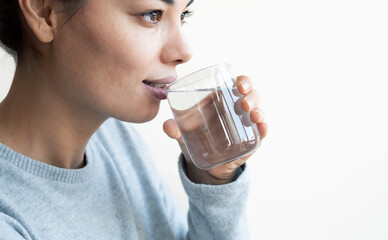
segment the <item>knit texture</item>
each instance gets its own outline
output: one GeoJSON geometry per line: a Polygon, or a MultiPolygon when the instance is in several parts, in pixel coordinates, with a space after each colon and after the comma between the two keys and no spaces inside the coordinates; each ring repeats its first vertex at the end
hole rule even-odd
{"type": "Polygon", "coordinates": [[[245,167],[239,168],[238,177],[233,183],[217,186],[192,183],[186,176],[183,155],[179,157],[178,168],[184,188],[189,198],[189,211],[184,210],[175,201],[170,191],[158,176],[152,160],[139,135],[130,124],[113,119],[109,119],[99,128],[89,141],[85,152],[87,163],[82,169],[63,169],[40,162],[23,155],[0,143],[0,239],[32,239],[36,240],[85,239],[112,239],[116,240],[125,239],[189,239],[208,240],[249,239],[246,217],[246,204],[249,186],[249,177],[245,167]]]}

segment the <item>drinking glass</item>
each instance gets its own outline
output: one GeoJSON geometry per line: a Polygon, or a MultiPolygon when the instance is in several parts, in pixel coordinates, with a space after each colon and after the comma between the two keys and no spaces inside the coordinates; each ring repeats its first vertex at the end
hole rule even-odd
{"type": "Polygon", "coordinates": [[[206,170],[232,161],[243,157],[253,152],[259,146],[260,140],[259,132],[256,124],[252,123],[250,119],[250,113],[242,110],[241,105],[242,96],[237,89],[237,80],[232,77],[230,64],[219,64],[198,71],[179,79],[166,88],[167,98],[178,126],[182,134],[183,140],[190,158],[198,168],[206,170]]]}

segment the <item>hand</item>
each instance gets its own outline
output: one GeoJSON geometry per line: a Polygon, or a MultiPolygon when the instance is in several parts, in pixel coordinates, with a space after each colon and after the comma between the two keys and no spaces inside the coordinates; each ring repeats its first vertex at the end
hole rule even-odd
{"type": "MultiPolygon", "coordinates": [[[[197,183],[210,184],[214,185],[225,184],[234,181],[236,176],[236,170],[247,161],[252,154],[226,164],[215,167],[208,170],[202,170],[196,167],[191,160],[183,141],[181,133],[174,119],[168,119],[163,125],[164,132],[171,138],[177,140],[185,157],[186,161],[187,174],[190,180],[197,183]]],[[[241,108],[246,112],[250,112],[250,119],[252,122],[257,124],[261,140],[267,135],[267,125],[264,121],[264,115],[261,109],[258,107],[259,103],[259,97],[257,91],[253,89],[252,81],[247,76],[239,76],[237,79],[237,87],[240,94],[244,95],[244,96],[241,102],[241,108]]]]}

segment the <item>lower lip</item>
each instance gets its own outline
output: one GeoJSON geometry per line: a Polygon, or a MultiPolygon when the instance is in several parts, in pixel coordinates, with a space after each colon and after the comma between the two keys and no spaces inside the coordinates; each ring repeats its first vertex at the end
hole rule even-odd
{"type": "Polygon", "coordinates": [[[164,89],[163,88],[159,88],[153,87],[147,84],[143,83],[148,91],[157,99],[159,100],[163,100],[167,99],[167,95],[164,89]]]}

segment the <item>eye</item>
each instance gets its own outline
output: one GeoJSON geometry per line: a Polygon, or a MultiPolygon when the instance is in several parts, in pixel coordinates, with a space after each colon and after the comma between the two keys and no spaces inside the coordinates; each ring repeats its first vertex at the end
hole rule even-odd
{"type": "Polygon", "coordinates": [[[186,22],[185,20],[193,15],[193,11],[184,11],[181,15],[181,19],[182,23],[186,23],[186,22]]]}
{"type": "Polygon", "coordinates": [[[147,23],[157,24],[159,21],[160,23],[163,13],[161,10],[155,10],[153,11],[148,12],[141,14],[141,15],[147,23]]]}

